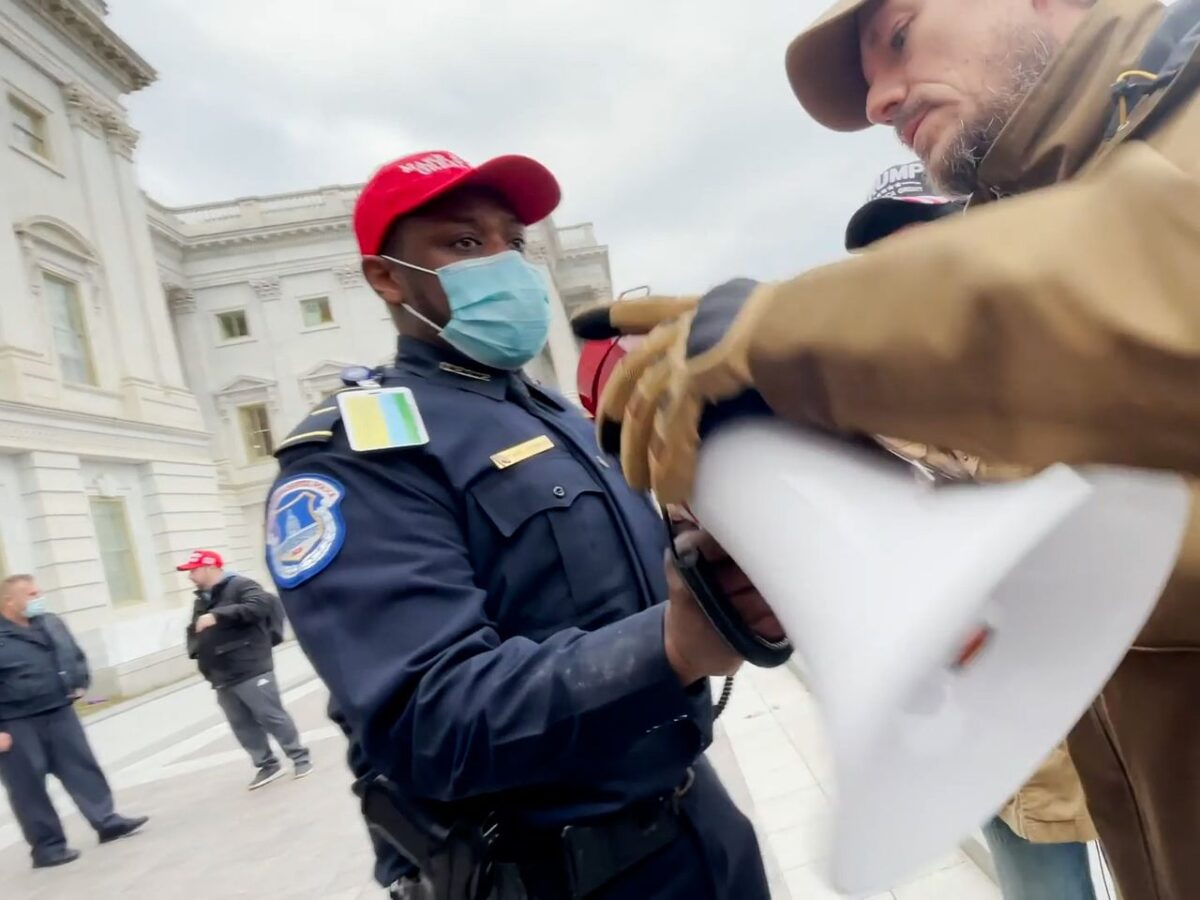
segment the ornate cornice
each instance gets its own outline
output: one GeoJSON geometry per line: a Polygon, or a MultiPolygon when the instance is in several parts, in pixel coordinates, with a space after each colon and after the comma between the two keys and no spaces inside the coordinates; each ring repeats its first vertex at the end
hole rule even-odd
{"type": "Polygon", "coordinates": [[[131,161],[141,133],[123,121],[105,123],[106,135],[110,146],[122,156],[131,161]]]}
{"type": "Polygon", "coordinates": [[[107,106],[79,83],[69,83],[62,86],[62,93],[66,106],[68,119],[73,126],[81,128],[97,135],[103,134],[101,115],[107,110],[107,106]]]}
{"type": "Polygon", "coordinates": [[[326,360],[310,369],[305,373],[299,376],[299,382],[306,399],[311,404],[315,404],[332,391],[342,387],[341,372],[351,364],[345,363],[339,363],[326,360]]]}
{"type": "Polygon", "coordinates": [[[334,268],[333,271],[337,279],[340,286],[345,289],[361,288],[366,286],[366,282],[363,276],[361,266],[354,263],[349,263],[334,268]]]}
{"type": "Polygon", "coordinates": [[[223,420],[229,421],[238,407],[251,402],[265,402],[271,414],[278,415],[280,408],[280,396],[277,382],[252,376],[242,376],[218,390],[212,391],[212,396],[219,414],[223,420]]]}
{"type": "Polygon", "coordinates": [[[69,83],[61,87],[70,122],[94,135],[105,137],[114,150],[131,160],[140,134],[128,124],[123,110],[106,102],[78,83],[69,83]]]}
{"type": "Polygon", "coordinates": [[[266,301],[278,300],[282,297],[281,280],[277,277],[269,277],[264,279],[251,280],[249,283],[259,300],[266,301]]]}
{"type": "Polygon", "coordinates": [[[39,448],[66,447],[85,456],[101,456],[139,461],[149,460],[208,463],[211,459],[208,446],[209,436],[205,431],[159,425],[138,421],[122,420],[114,427],[114,420],[105,416],[8,401],[0,402],[0,440],[6,448],[39,448]]]}
{"type": "Polygon", "coordinates": [[[193,291],[179,285],[169,283],[163,285],[164,293],[166,297],[170,311],[174,315],[180,315],[194,312],[196,308],[195,296],[193,291]]]}
{"type": "Polygon", "coordinates": [[[265,243],[297,237],[324,234],[349,233],[351,229],[351,222],[347,219],[340,221],[308,222],[257,229],[249,231],[219,233],[211,235],[194,235],[185,238],[184,246],[189,249],[214,249],[265,243]]]}
{"type": "Polygon", "coordinates": [[[350,219],[298,222],[245,230],[196,235],[184,233],[172,224],[162,221],[159,217],[152,216],[148,218],[152,229],[172,243],[186,251],[213,250],[262,244],[294,238],[325,234],[349,234],[351,230],[350,219]]]}
{"type": "Polygon", "coordinates": [[[24,0],[24,4],[49,22],[117,81],[128,92],[136,91],[154,82],[157,77],[156,71],[139,55],[110,29],[99,14],[81,0],[24,0]]]}
{"type": "Polygon", "coordinates": [[[601,256],[607,256],[609,251],[607,245],[595,245],[563,250],[560,255],[561,259],[565,261],[572,261],[578,259],[601,256]]]}

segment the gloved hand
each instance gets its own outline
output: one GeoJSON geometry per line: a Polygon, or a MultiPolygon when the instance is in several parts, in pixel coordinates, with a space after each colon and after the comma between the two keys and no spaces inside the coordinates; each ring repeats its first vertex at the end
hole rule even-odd
{"type": "Polygon", "coordinates": [[[614,371],[600,399],[596,414],[599,441],[607,452],[619,452],[625,479],[636,489],[652,488],[661,502],[682,502],[690,492],[699,440],[699,423],[707,405],[739,396],[751,388],[747,351],[755,309],[772,288],[744,278],[717,287],[699,299],[654,297],[590,307],[573,316],[572,325],[577,335],[588,340],[623,334],[647,334],[645,341],[626,356],[614,371]]]}
{"type": "MultiPolygon", "coordinates": [[[[621,466],[628,482],[637,489],[653,489],[662,503],[682,503],[690,494],[700,435],[700,423],[707,407],[754,393],[748,353],[754,321],[772,287],[743,279],[726,283],[699,298],[663,297],[593,305],[578,312],[571,320],[576,334],[585,339],[602,339],[622,335],[649,335],[619,363],[606,385],[595,414],[600,445],[607,452],[620,454],[621,466]]],[[[877,435],[878,444],[938,480],[1002,480],[1029,475],[1028,470],[1001,465],[988,465],[963,453],[877,435]]]]}

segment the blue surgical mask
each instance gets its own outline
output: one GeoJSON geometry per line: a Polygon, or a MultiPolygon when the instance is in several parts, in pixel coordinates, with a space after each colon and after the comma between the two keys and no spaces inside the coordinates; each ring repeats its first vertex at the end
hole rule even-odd
{"type": "Polygon", "coordinates": [[[39,596],[31,599],[27,602],[25,610],[25,617],[31,619],[36,618],[46,614],[47,610],[44,598],[39,596]]]}
{"type": "Polygon", "coordinates": [[[514,249],[494,255],[461,261],[431,270],[385,256],[390,261],[406,267],[437,276],[448,300],[451,315],[445,326],[439,327],[406,304],[407,311],[436,330],[447,343],[468,357],[485,366],[506,370],[517,370],[534,358],[546,344],[550,323],[549,293],[543,274],[514,249]]]}

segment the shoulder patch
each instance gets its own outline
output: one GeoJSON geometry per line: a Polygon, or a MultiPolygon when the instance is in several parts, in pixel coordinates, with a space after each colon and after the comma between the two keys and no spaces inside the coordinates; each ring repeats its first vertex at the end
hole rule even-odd
{"type": "Polygon", "coordinates": [[[416,401],[410,388],[399,386],[345,392],[338,395],[337,400],[350,447],[357,453],[420,446],[429,443],[429,436],[416,401]]]}
{"type": "Polygon", "coordinates": [[[345,525],[340,509],[340,503],[346,492],[338,481],[322,475],[300,474],[289,478],[276,486],[270,495],[266,515],[266,554],[268,566],[277,585],[284,590],[294,588],[315,576],[330,564],[341,549],[345,536],[345,525]]]}

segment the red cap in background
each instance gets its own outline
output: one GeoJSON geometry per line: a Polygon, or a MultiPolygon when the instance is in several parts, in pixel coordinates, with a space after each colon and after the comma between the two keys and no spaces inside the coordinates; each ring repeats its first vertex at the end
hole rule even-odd
{"type": "Polygon", "coordinates": [[[210,567],[223,568],[223,560],[220,554],[209,550],[195,550],[186,562],[176,567],[178,571],[191,571],[203,567],[210,567]]]}

